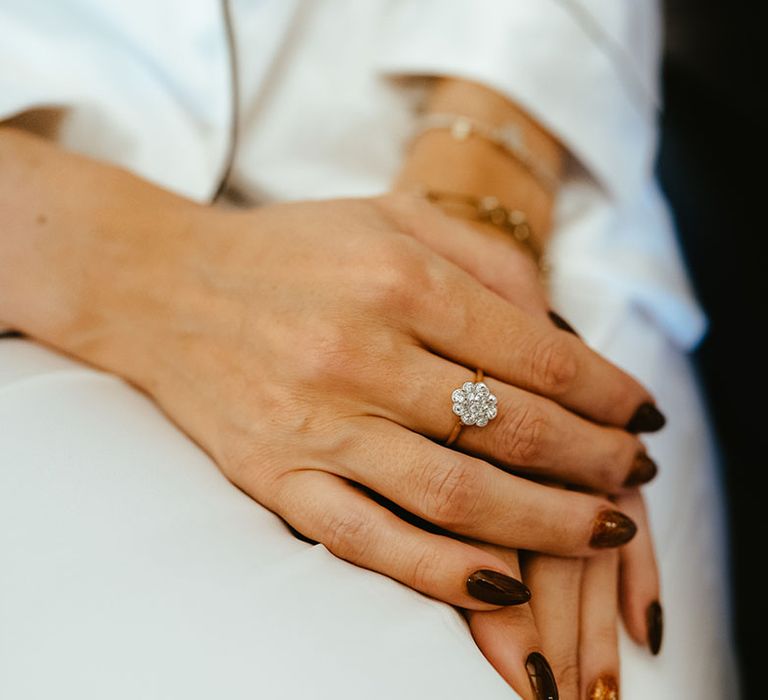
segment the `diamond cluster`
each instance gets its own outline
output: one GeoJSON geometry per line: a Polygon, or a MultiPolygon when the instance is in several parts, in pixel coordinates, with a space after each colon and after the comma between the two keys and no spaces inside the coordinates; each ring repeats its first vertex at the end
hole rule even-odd
{"type": "Polygon", "coordinates": [[[454,390],[451,396],[453,404],[453,411],[460,419],[464,425],[476,425],[480,427],[484,426],[497,415],[497,399],[484,382],[474,382],[468,381],[463,384],[461,388],[454,390]]]}

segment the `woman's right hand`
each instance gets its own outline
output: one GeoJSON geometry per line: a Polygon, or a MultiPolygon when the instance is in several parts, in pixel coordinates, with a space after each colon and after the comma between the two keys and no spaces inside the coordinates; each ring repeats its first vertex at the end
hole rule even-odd
{"type": "Polygon", "coordinates": [[[135,328],[150,358],[134,378],[214,458],[229,479],[305,535],[324,544],[338,556],[386,574],[446,602],[478,609],[507,600],[482,570],[511,574],[503,560],[450,538],[425,532],[404,522],[354,487],[360,484],[446,531],[505,546],[568,555],[587,555],[597,547],[622,545],[634,534],[634,526],[602,498],[557,490],[505,473],[484,461],[425,439],[444,440],[453,427],[450,391],[473,377],[472,367],[484,367],[490,389],[498,397],[499,415],[485,428],[464,428],[461,446],[503,465],[528,468],[543,477],[619,492],[642,448],[635,436],[596,423],[625,424],[650,398],[641,386],[570,336],[532,318],[488,290],[460,268],[438,256],[394,224],[387,199],[286,204],[242,213],[206,212],[174,261],[165,261],[171,283],[155,301],[160,308],[154,318],[136,317],[135,328]]]}
{"type": "Polygon", "coordinates": [[[623,429],[653,402],[642,386],[569,335],[531,316],[486,288],[458,265],[432,252],[412,236],[399,199],[395,217],[391,198],[284,204],[243,212],[224,212],[188,203],[114,169],[58,153],[56,159],[78,162],[77,176],[65,177],[67,162],[47,173],[42,145],[34,145],[2,198],[10,209],[4,234],[8,239],[1,315],[20,330],[127,378],[150,394],[176,423],[209,452],[229,479],[298,530],[350,562],[384,573],[434,597],[465,608],[481,610],[526,600],[526,589],[505,578],[513,573],[501,558],[453,538],[416,528],[377,503],[357,486],[365,487],[447,532],[503,546],[584,557],[603,547],[625,544],[635,527],[604,498],[552,488],[503,472],[491,464],[525,469],[538,476],[620,493],[643,446],[623,429]],[[453,429],[450,392],[473,377],[475,367],[484,368],[491,391],[498,397],[498,416],[486,428],[465,427],[456,450],[439,445],[453,429]],[[30,190],[37,194],[34,210],[22,210],[17,200],[30,190]],[[68,305],[61,319],[51,320],[53,305],[68,305]]]}

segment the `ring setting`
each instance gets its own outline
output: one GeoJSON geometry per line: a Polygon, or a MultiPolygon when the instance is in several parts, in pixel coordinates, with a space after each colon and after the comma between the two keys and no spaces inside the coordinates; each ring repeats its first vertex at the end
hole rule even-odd
{"type": "Polygon", "coordinates": [[[451,399],[453,404],[452,411],[458,418],[449,436],[444,442],[445,447],[451,446],[458,438],[464,426],[474,425],[478,427],[485,427],[497,414],[497,398],[490,390],[483,380],[484,374],[482,368],[476,368],[475,381],[468,381],[452,392],[451,399]]]}
{"type": "Polygon", "coordinates": [[[497,398],[483,381],[467,381],[461,387],[454,390],[451,395],[453,413],[458,417],[462,424],[467,426],[474,425],[478,427],[484,427],[497,416],[497,398]]]}

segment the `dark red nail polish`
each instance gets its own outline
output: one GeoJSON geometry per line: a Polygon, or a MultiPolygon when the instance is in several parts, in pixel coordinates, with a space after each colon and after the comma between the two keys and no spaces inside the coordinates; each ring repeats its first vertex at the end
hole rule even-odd
{"type": "Polygon", "coordinates": [[[548,313],[548,316],[555,326],[561,330],[568,332],[578,337],[581,337],[577,331],[563,318],[555,312],[550,310],[548,313]]]}
{"type": "Polygon", "coordinates": [[[663,428],[666,423],[666,419],[662,413],[651,403],[645,403],[640,406],[627,424],[625,428],[629,433],[655,432],[663,428]]]}
{"type": "Polygon", "coordinates": [[[655,601],[648,606],[646,613],[646,618],[648,637],[648,643],[650,651],[654,655],[658,655],[662,644],[663,632],[663,611],[659,601],[655,601]]]}
{"type": "Polygon", "coordinates": [[[642,485],[651,481],[657,475],[658,469],[656,464],[643,450],[637,453],[631,469],[623,485],[625,487],[629,488],[642,485]]]}
{"type": "Polygon", "coordinates": [[[535,694],[536,700],[559,700],[559,695],[553,671],[545,657],[540,652],[533,652],[528,657],[526,661],[526,670],[528,674],[532,689],[535,694]]]}
{"type": "Polygon", "coordinates": [[[469,594],[481,601],[488,603],[507,606],[528,603],[531,597],[531,593],[527,586],[521,582],[500,572],[489,570],[478,570],[469,576],[466,583],[467,590],[469,594]]]}
{"type": "Polygon", "coordinates": [[[587,700],[619,700],[619,694],[618,683],[614,677],[606,674],[596,679],[590,686],[587,693],[587,700]]]}
{"type": "Polygon", "coordinates": [[[603,510],[596,518],[593,524],[592,534],[589,545],[594,548],[608,548],[617,547],[626,544],[635,536],[637,529],[636,525],[629,517],[618,511],[612,510],[603,510]]]}

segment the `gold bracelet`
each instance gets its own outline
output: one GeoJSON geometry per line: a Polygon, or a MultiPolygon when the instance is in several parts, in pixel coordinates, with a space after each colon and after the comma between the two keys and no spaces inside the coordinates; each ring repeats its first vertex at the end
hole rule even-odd
{"type": "Polygon", "coordinates": [[[436,204],[459,205],[469,210],[467,218],[492,225],[510,235],[516,241],[526,248],[542,273],[546,273],[550,270],[548,265],[544,259],[543,252],[537,244],[526,216],[523,212],[517,209],[510,209],[501,204],[497,198],[493,196],[478,197],[462,193],[425,189],[421,192],[427,200],[436,204]]]}
{"type": "Polygon", "coordinates": [[[550,193],[554,193],[559,189],[560,181],[557,172],[531,152],[526,143],[521,126],[514,122],[508,122],[501,126],[497,127],[461,114],[439,113],[427,113],[420,117],[416,125],[413,136],[415,138],[430,130],[447,130],[453,139],[460,142],[466,141],[472,134],[489,142],[516,160],[550,193]]]}

